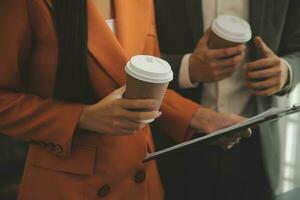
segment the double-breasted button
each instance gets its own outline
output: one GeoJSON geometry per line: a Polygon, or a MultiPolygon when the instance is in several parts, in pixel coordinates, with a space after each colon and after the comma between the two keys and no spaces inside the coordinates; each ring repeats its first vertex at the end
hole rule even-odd
{"type": "Polygon", "coordinates": [[[146,177],[146,175],[144,171],[143,170],[139,170],[141,171],[137,172],[134,178],[135,183],[139,184],[143,182],[144,182],[144,181],[146,177]]]}
{"type": "Polygon", "coordinates": [[[47,146],[47,147],[50,151],[54,151],[55,147],[56,146],[52,143],[48,143],[47,146]]]}
{"type": "Polygon", "coordinates": [[[62,153],[63,151],[63,149],[61,145],[57,144],[58,145],[55,145],[54,151],[57,153],[62,153]]]}
{"type": "Polygon", "coordinates": [[[97,193],[99,197],[104,198],[102,197],[106,197],[110,193],[111,189],[109,185],[105,185],[103,186],[99,189],[97,193]]]}

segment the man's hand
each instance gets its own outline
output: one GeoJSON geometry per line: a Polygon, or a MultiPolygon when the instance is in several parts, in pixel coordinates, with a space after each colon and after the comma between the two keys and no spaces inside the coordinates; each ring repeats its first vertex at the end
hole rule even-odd
{"type": "Polygon", "coordinates": [[[254,95],[261,96],[269,96],[281,91],[286,84],[288,80],[288,67],[262,40],[260,37],[256,37],[255,40],[256,47],[259,49],[262,55],[262,58],[256,61],[248,63],[246,66],[246,86],[253,91],[254,95]]]}
{"type": "MultiPolygon", "coordinates": [[[[218,113],[212,110],[202,107],[195,112],[195,113],[190,125],[192,128],[202,132],[208,134],[220,129],[236,124],[245,120],[246,119],[242,117],[237,115],[224,113],[218,113]]],[[[247,138],[251,136],[251,130],[249,129],[239,133],[233,134],[230,136],[224,137],[213,143],[215,145],[221,146],[221,147],[225,149],[229,149],[239,142],[241,138],[247,138]]]]}
{"type": "Polygon", "coordinates": [[[211,33],[210,27],[207,32],[203,36],[200,40],[196,48],[190,58],[189,63],[189,70],[190,78],[192,82],[213,82],[222,80],[232,75],[243,60],[245,56],[245,52],[246,46],[243,44],[234,47],[219,49],[209,49],[208,45],[208,41],[211,33]]]}

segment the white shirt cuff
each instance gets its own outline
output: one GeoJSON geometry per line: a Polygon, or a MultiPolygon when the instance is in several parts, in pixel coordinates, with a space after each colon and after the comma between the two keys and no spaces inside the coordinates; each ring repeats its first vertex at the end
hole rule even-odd
{"type": "Polygon", "coordinates": [[[290,91],[291,87],[292,89],[293,77],[292,68],[290,64],[285,59],[281,58],[281,60],[288,68],[288,77],[289,77],[287,81],[288,83],[288,84],[284,86],[281,90],[281,92],[284,91],[290,91]]]}
{"type": "Polygon", "coordinates": [[[182,59],[180,67],[179,76],[178,78],[179,82],[179,87],[183,89],[195,88],[198,87],[199,83],[192,83],[190,79],[189,70],[189,62],[190,56],[193,54],[186,54],[182,59]]]}

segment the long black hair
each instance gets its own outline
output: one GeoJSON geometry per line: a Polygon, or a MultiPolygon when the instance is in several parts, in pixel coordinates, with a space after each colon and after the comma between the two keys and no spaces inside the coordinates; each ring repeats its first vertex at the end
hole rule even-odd
{"type": "Polygon", "coordinates": [[[87,0],[54,0],[53,7],[53,12],[52,12],[56,30],[58,42],[58,64],[56,76],[54,97],[60,100],[71,102],[92,103],[94,100],[94,93],[91,86],[89,75],[87,60],[88,50],[87,43],[88,39],[87,16],[87,0]]]}

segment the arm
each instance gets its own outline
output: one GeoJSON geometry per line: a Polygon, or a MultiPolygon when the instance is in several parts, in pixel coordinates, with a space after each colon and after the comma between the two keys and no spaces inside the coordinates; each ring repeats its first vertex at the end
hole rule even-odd
{"type": "MultiPolygon", "coordinates": [[[[156,118],[161,114],[158,111],[138,112],[132,110],[151,110],[157,103],[153,100],[130,100],[122,99],[125,87],[118,89],[95,104],[91,105],[74,104],[60,101],[52,98],[42,98],[36,94],[29,94],[26,89],[26,76],[21,72],[26,72],[30,66],[26,66],[24,60],[28,60],[28,55],[30,55],[30,48],[33,37],[31,28],[30,19],[27,8],[27,0],[19,0],[3,1],[0,10],[0,41],[1,45],[0,50],[0,132],[6,135],[25,140],[41,145],[63,156],[67,156],[71,154],[71,148],[75,130],[77,127],[98,134],[105,135],[126,135],[131,134],[143,128],[146,125],[140,121],[156,118]]],[[[28,1],[29,8],[31,8],[32,1],[28,1]]],[[[87,131],[80,131],[84,135],[87,131]]]]}
{"type": "MultiPolygon", "coordinates": [[[[176,141],[181,142],[187,140],[191,135],[193,133],[190,128],[190,124],[195,113],[200,106],[196,103],[179,95],[175,92],[171,90],[167,90],[163,101],[161,105],[162,115],[158,120],[157,123],[163,131],[169,135],[176,141]]],[[[158,57],[160,56],[160,51],[158,42],[157,38],[155,20],[154,14],[153,13],[150,31],[152,39],[147,42],[143,53],[147,54],[151,54],[158,57]]],[[[176,78],[176,70],[172,72],[174,72],[174,79],[176,78]]],[[[173,80],[171,83],[177,81],[173,80]]],[[[171,61],[167,59],[167,61],[171,61]]]]}
{"type": "Polygon", "coordinates": [[[6,135],[29,141],[42,142],[47,145],[51,145],[55,147],[55,152],[61,155],[69,155],[74,131],[76,128],[83,106],[78,104],[68,104],[51,99],[44,99],[38,96],[26,93],[24,88],[22,70],[26,70],[26,66],[22,66],[25,53],[25,50],[30,48],[32,37],[32,33],[27,7],[27,1],[23,0],[16,0],[6,1],[2,0],[0,10],[0,58],[1,62],[0,67],[0,132],[6,135]]]}

